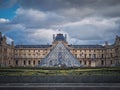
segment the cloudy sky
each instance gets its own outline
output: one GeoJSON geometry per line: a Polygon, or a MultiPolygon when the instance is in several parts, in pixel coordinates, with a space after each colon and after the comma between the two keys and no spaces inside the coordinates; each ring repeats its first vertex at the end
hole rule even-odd
{"type": "Polygon", "coordinates": [[[102,44],[105,42],[103,41],[108,41],[110,44],[114,43],[115,36],[118,35],[120,36],[120,0],[0,0],[0,30],[3,34],[7,36],[9,42],[13,40],[14,40],[15,44],[51,44],[52,40],[52,35],[55,34],[60,33],[67,34],[67,39],[70,45],[71,44],[102,44]]]}

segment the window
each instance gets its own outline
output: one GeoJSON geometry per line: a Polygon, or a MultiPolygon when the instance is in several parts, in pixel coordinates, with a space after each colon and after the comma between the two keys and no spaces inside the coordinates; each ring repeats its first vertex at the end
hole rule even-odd
{"type": "Polygon", "coordinates": [[[89,58],[91,58],[91,54],[89,54],[89,58]]]}
{"type": "Polygon", "coordinates": [[[113,57],[112,53],[110,53],[110,56],[113,57]]]}
{"type": "Polygon", "coordinates": [[[102,59],[101,64],[102,65],[104,65],[104,61],[102,59]]]}
{"type": "Polygon", "coordinates": [[[85,66],[86,65],[86,61],[84,61],[85,66]]]}
{"type": "Polygon", "coordinates": [[[9,63],[10,65],[10,61],[9,59],[9,63]]]}
{"type": "Polygon", "coordinates": [[[103,53],[102,56],[101,54],[102,58],[104,57],[103,53]]]}
{"type": "Polygon", "coordinates": [[[91,61],[89,61],[89,65],[91,65],[91,61]]]}
{"type": "Polygon", "coordinates": [[[93,54],[93,58],[96,58],[96,54],[93,54]]]}
{"type": "Polygon", "coordinates": [[[81,63],[82,63],[82,61],[78,61],[81,63]]]}
{"type": "Polygon", "coordinates": [[[77,54],[75,54],[76,59],[77,58],[77,54]]]}
{"type": "Polygon", "coordinates": [[[112,60],[111,59],[111,64],[113,64],[112,60]]]}
{"type": "Polygon", "coordinates": [[[85,57],[86,59],[86,55],[85,53],[85,57]]]}
{"type": "Polygon", "coordinates": [[[18,65],[18,60],[16,60],[16,65],[18,65]]]}
{"type": "Polygon", "coordinates": [[[34,66],[35,65],[35,61],[33,61],[34,66]]]}
{"type": "Polygon", "coordinates": [[[26,65],[26,61],[24,59],[24,65],[26,65]]]}
{"type": "Polygon", "coordinates": [[[40,61],[38,61],[38,64],[40,64],[40,61]]]}
{"type": "Polygon", "coordinates": [[[30,59],[28,62],[29,66],[31,63],[30,59]]]}

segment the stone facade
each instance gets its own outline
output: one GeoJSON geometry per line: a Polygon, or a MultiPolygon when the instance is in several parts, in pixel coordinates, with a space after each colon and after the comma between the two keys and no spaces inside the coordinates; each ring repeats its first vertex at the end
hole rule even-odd
{"type": "Polygon", "coordinates": [[[62,42],[65,46],[74,56],[80,63],[82,67],[111,67],[120,66],[120,37],[118,36],[116,36],[114,44],[110,45],[109,46],[107,42],[106,41],[104,46],[102,45],[69,45],[66,39],[67,39],[67,36],[62,34],[53,35],[53,40],[52,45],[14,45],[13,41],[10,46],[8,43],[7,45],[6,41],[6,37],[1,35],[3,34],[1,32],[0,34],[0,66],[3,67],[38,67],[38,66],[41,62],[50,52],[55,46],[58,42],[62,42]]]}
{"type": "Polygon", "coordinates": [[[11,45],[7,44],[6,41],[6,37],[1,35],[3,34],[0,32],[0,67],[3,67],[14,66],[15,62],[14,64],[14,44],[12,41],[11,45]]]}

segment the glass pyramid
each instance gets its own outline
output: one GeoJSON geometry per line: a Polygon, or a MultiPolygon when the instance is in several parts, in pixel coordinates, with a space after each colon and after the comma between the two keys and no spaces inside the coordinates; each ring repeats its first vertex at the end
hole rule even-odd
{"type": "Polygon", "coordinates": [[[45,58],[41,61],[40,66],[45,67],[80,67],[80,63],[79,62],[72,54],[64,45],[64,44],[61,43],[63,42],[58,42],[58,43],[51,51],[45,58]]]}

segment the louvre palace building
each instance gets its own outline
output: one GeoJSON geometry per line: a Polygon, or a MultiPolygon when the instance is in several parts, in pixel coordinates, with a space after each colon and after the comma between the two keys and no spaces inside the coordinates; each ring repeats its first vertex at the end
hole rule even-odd
{"type": "Polygon", "coordinates": [[[105,41],[105,45],[98,45],[100,44],[92,45],[69,45],[69,43],[67,41],[67,36],[60,33],[56,35],[53,35],[53,41],[51,45],[14,45],[14,42],[11,42],[11,44],[7,44],[6,40],[6,36],[2,36],[2,34],[0,31],[0,67],[42,67],[40,66],[47,67],[86,67],[115,67],[120,66],[120,37],[118,36],[115,37],[115,39],[114,43],[110,45],[106,42],[105,41]]]}

